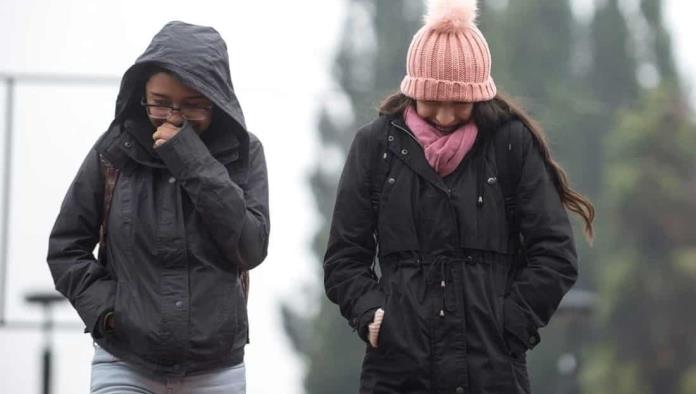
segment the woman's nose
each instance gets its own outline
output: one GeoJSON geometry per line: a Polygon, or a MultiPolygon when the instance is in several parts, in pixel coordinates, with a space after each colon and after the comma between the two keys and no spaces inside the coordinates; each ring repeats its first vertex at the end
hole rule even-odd
{"type": "Polygon", "coordinates": [[[437,112],[435,117],[436,123],[440,126],[446,127],[454,124],[456,120],[454,114],[454,110],[453,112],[451,108],[443,107],[437,110],[437,112]]]}
{"type": "Polygon", "coordinates": [[[178,127],[182,125],[184,119],[180,111],[180,109],[172,109],[168,117],[167,118],[167,122],[168,122],[178,127]]]}

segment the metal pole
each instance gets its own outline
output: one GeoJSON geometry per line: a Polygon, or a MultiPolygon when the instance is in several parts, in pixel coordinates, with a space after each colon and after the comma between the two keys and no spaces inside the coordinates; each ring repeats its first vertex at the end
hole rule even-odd
{"type": "Polygon", "coordinates": [[[53,305],[58,302],[64,302],[65,298],[56,292],[52,291],[50,292],[32,293],[25,296],[27,302],[41,305],[43,312],[43,320],[42,329],[44,341],[41,357],[42,394],[50,394],[51,389],[52,369],[52,356],[53,352],[52,345],[52,333],[54,325],[53,321],[52,310],[53,305]]]}
{"type": "Polygon", "coordinates": [[[50,388],[51,366],[51,350],[48,346],[43,350],[42,373],[42,394],[50,394],[50,388]]]}
{"type": "Polygon", "coordinates": [[[15,80],[11,77],[6,77],[6,108],[5,112],[6,120],[4,147],[4,159],[2,189],[2,217],[0,245],[0,326],[4,325],[5,321],[5,292],[8,252],[9,227],[10,211],[10,193],[11,177],[13,132],[14,92],[14,86],[15,80]]]}
{"type": "Polygon", "coordinates": [[[52,327],[51,304],[47,303],[43,305],[44,315],[44,323],[43,327],[44,337],[44,345],[42,357],[42,394],[50,394],[52,367],[52,342],[51,335],[52,327]]]}

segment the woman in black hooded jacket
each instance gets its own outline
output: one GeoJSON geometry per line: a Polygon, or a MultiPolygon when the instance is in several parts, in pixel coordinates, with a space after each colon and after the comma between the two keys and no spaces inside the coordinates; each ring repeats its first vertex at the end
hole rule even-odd
{"type": "Polygon", "coordinates": [[[244,347],[248,340],[246,300],[242,283],[243,273],[260,264],[266,256],[269,230],[268,190],[265,160],[260,140],[246,130],[245,121],[231,82],[226,44],[214,28],[171,21],[154,37],[148,48],[124,74],[116,105],[115,120],[88,153],[66,195],[49,240],[48,263],[58,290],[70,300],[95,342],[91,387],[93,393],[120,392],[154,393],[173,392],[240,393],[245,392],[244,347]],[[100,243],[98,260],[93,256],[93,248],[100,243]]]}
{"type": "Polygon", "coordinates": [[[475,24],[476,0],[448,0],[432,2],[425,26],[413,37],[407,59],[407,72],[399,92],[387,98],[380,107],[381,116],[358,131],[349,152],[339,184],[324,266],[326,293],[368,346],[361,371],[360,393],[530,393],[525,353],[541,341],[537,330],[547,324],[563,296],[577,279],[577,264],[573,236],[565,208],[580,215],[591,238],[594,210],[590,202],[570,188],[563,170],[552,159],[540,128],[523,110],[498,93],[491,75],[491,57],[485,38],[475,24]]]}

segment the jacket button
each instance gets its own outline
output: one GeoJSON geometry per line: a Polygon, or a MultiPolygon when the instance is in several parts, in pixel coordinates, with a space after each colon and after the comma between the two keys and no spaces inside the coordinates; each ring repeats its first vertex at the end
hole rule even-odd
{"type": "Polygon", "coordinates": [[[396,178],[391,177],[389,178],[388,178],[387,182],[390,184],[394,184],[396,180],[394,179],[396,178]]]}
{"type": "Polygon", "coordinates": [[[408,150],[406,149],[402,149],[401,152],[402,155],[406,155],[408,154],[408,150]]]}
{"type": "Polygon", "coordinates": [[[456,393],[459,394],[464,394],[464,392],[465,392],[463,387],[460,386],[456,388],[456,393]]]}
{"type": "Polygon", "coordinates": [[[487,183],[491,185],[496,183],[497,182],[497,178],[495,177],[490,177],[489,179],[488,177],[487,183]]]}
{"type": "Polygon", "coordinates": [[[168,180],[169,183],[175,183],[176,181],[177,180],[173,177],[170,177],[168,180]]]}
{"type": "Polygon", "coordinates": [[[388,141],[391,142],[395,141],[394,140],[394,137],[390,135],[388,137],[388,141]]]}
{"type": "Polygon", "coordinates": [[[177,308],[181,308],[183,306],[183,302],[181,301],[176,301],[175,305],[177,308]]]}
{"type": "Polygon", "coordinates": [[[132,146],[132,142],[127,140],[128,141],[125,141],[123,145],[127,148],[131,148],[132,146]]]}
{"type": "Polygon", "coordinates": [[[537,336],[532,335],[529,339],[529,344],[532,345],[536,345],[538,342],[539,341],[537,336]]]}

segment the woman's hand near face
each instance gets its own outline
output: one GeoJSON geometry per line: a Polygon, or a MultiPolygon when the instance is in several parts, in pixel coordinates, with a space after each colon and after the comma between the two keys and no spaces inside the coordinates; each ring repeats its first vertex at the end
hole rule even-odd
{"type": "Polygon", "coordinates": [[[160,125],[152,136],[154,141],[154,147],[156,148],[160,146],[176,135],[181,129],[173,124],[168,122],[166,122],[160,125]]]}

